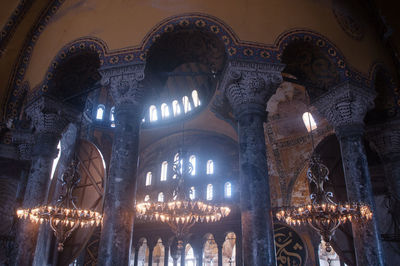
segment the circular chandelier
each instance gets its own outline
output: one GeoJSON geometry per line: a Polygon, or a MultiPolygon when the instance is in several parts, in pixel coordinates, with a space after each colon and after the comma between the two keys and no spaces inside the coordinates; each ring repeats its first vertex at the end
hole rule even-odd
{"type": "Polygon", "coordinates": [[[216,205],[187,197],[184,188],[184,177],[190,175],[193,169],[192,164],[185,158],[185,152],[180,151],[175,158],[173,166],[173,171],[177,178],[177,185],[172,194],[173,195],[172,200],[165,202],[141,202],[136,204],[136,214],[138,218],[144,220],[161,222],[167,224],[174,233],[177,239],[177,245],[179,253],[183,248],[183,239],[190,229],[195,223],[210,223],[219,221],[224,217],[228,216],[231,210],[229,207],[216,205]]]}
{"type": "Polygon", "coordinates": [[[309,195],[313,203],[296,207],[291,207],[279,210],[276,214],[277,219],[291,225],[299,225],[308,224],[319,233],[322,238],[326,243],[326,251],[330,253],[331,249],[330,242],[336,230],[341,224],[355,220],[365,221],[372,219],[372,213],[369,206],[363,203],[358,202],[350,203],[338,204],[333,201],[333,193],[325,191],[324,187],[324,183],[329,180],[329,170],[321,161],[317,155],[313,155],[310,160],[309,167],[307,171],[307,176],[310,183],[314,183],[316,188],[316,192],[309,195]]]}
{"type": "Polygon", "coordinates": [[[75,204],[73,198],[73,191],[79,183],[81,179],[78,171],[79,163],[75,160],[73,160],[67,170],[63,174],[61,179],[62,183],[62,188],[63,194],[59,196],[57,202],[54,206],[50,205],[43,205],[35,208],[17,209],[17,218],[29,220],[30,222],[42,224],[43,223],[49,223],[56,237],[58,244],[58,250],[59,252],[63,251],[64,243],[75,229],[79,227],[98,226],[102,220],[102,216],[99,212],[83,209],[78,209],[75,204]]]}

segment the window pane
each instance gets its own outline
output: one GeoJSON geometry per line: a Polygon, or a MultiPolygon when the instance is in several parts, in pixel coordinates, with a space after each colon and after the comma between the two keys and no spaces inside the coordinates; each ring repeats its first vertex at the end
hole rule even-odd
{"type": "Polygon", "coordinates": [[[191,200],[195,199],[195,188],[193,187],[191,187],[189,192],[189,196],[191,200]]]}
{"type": "Polygon", "coordinates": [[[98,120],[102,120],[104,115],[105,106],[103,105],[98,105],[96,115],[96,119],[98,120]]]}
{"type": "Polygon", "coordinates": [[[182,99],[183,104],[184,108],[184,112],[186,113],[190,111],[191,111],[191,105],[188,97],[186,96],[185,95],[182,99]]]}
{"type": "Polygon", "coordinates": [[[115,119],[115,115],[114,117],[115,111],[115,107],[112,107],[110,111],[110,120],[112,123],[115,119]]]}
{"type": "Polygon", "coordinates": [[[199,99],[197,90],[193,90],[192,93],[192,97],[194,105],[194,107],[196,107],[200,106],[200,101],[199,99]]]}
{"type": "Polygon", "coordinates": [[[165,160],[162,164],[161,171],[161,181],[166,181],[167,177],[167,172],[168,164],[165,160]]]}
{"type": "Polygon", "coordinates": [[[157,121],[158,117],[157,116],[157,111],[156,106],[152,105],[153,106],[150,106],[149,110],[150,122],[157,121]]]}
{"type": "Polygon", "coordinates": [[[191,157],[190,155],[189,161],[192,165],[192,170],[191,174],[192,176],[196,174],[196,158],[193,154],[191,157]]]}
{"type": "Polygon", "coordinates": [[[175,116],[179,115],[181,111],[180,108],[179,102],[176,100],[175,99],[172,103],[173,109],[173,115],[175,116]]]}
{"type": "Polygon", "coordinates": [[[213,198],[213,186],[212,184],[208,184],[207,187],[207,192],[206,199],[208,200],[212,200],[213,198]]]}
{"type": "Polygon", "coordinates": [[[146,175],[146,184],[145,182],[146,186],[152,185],[151,184],[152,180],[152,173],[150,172],[149,171],[146,175]]]}
{"type": "Polygon", "coordinates": [[[161,106],[161,114],[163,119],[167,118],[168,116],[169,118],[169,108],[167,104],[165,103],[164,102],[161,106]]]}
{"type": "Polygon", "coordinates": [[[163,192],[160,192],[158,195],[158,201],[160,202],[164,202],[164,196],[163,192]]]}
{"type": "Polygon", "coordinates": [[[230,198],[232,194],[232,187],[230,182],[226,182],[225,185],[225,196],[226,198],[230,198]]]}
{"type": "Polygon", "coordinates": [[[207,163],[207,174],[213,174],[214,171],[213,162],[212,160],[208,160],[207,163]]]}
{"type": "Polygon", "coordinates": [[[145,203],[146,202],[150,200],[150,196],[148,195],[146,195],[144,199],[145,203]]]}
{"type": "Polygon", "coordinates": [[[317,126],[313,117],[310,112],[305,112],[302,117],[303,121],[308,132],[309,132],[317,128],[317,126]]]}

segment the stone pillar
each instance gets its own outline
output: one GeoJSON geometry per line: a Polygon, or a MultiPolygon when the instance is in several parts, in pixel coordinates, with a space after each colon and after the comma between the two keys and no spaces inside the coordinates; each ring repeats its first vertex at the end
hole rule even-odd
{"type": "Polygon", "coordinates": [[[197,244],[192,246],[194,254],[196,258],[196,265],[198,266],[202,266],[203,262],[203,249],[201,245],[197,244]]]}
{"type": "Polygon", "coordinates": [[[153,260],[153,254],[154,246],[149,246],[149,253],[148,262],[148,266],[152,266],[153,260]]]}
{"type": "MultiPolygon", "coordinates": [[[[32,149],[32,161],[22,207],[25,208],[31,208],[45,203],[53,160],[57,155],[57,144],[64,129],[69,122],[76,119],[77,115],[74,109],[69,109],[49,97],[43,96],[30,103],[26,109],[27,115],[32,119],[32,123],[34,127],[34,145],[32,149]]],[[[42,256],[42,250],[36,246],[39,225],[26,220],[21,220],[20,227],[17,236],[18,249],[16,259],[16,265],[31,265],[34,257],[35,251],[38,256],[42,256]]],[[[43,260],[42,263],[47,263],[43,260]]]]}
{"type": "Polygon", "coordinates": [[[134,262],[134,266],[138,266],[138,259],[139,251],[139,247],[135,247],[135,253],[134,262]]]}
{"type": "Polygon", "coordinates": [[[181,257],[181,266],[185,266],[185,258],[186,260],[185,254],[186,256],[185,251],[185,245],[184,247],[181,252],[182,252],[181,257]]]}
{"type": "Polygon", "coordinates": [[[142,105],[144,90],[140,82],[144,77],[144,64],[133,64],[122,67],[104,69],[100,70],[102,77],[102,84],[109,85],[110,89],[115,105],[115,113],[116,125],[108,178],[105,196],[103,225],[101,235],[99,250],[98,265],[128,265],[132,236],[135,212],[136,178],[137,170],[139,135],[139,129],[142,112],[142,105]]]}
{"type": "Polygon", "coordinates": [[[239,233],[235,232],[237,238],[236,241],[236,255],[235,259],[236,263],[237,266],[243,265],[242,258],[242,243],[241,238],[239,233]]]}
{"type": "MultiPolygon", "coordinates": [[[[340,144],[342,160],[348,198],[349,202],[363,202],[369,205],[376,215],[376,211],[365,149],[363,141],[364,127],[363,120],[367,111],[373,107],[373,101],[375,97],[374,92],[369,89],[359,87],[347,82],[332,89],[328,92],[317,99],[314,103],[320,113],[331,123],[334,128],[340,144]]],[[[379,236],[376,217],[374,214],[371,221],[364,223],[353,221],[352,224],[357,265],[384,265],[382,245],[379,236]]]]}
{"type": "Polygon", "coordinates": [[[240,193],[241,209],[243,261],[245,265],[257,266],[266,265],[276,265],[275,245],[273,231],[273,218],[271,206],[269,180],[266,153],[265,138],[263,125],[266,120],[266,104],[282,81],[281,72],[284,66],[280,64],[272,64],[237,61],[230,61],[228,65],[222,84],[224,90],[238,122],[239,146],[240,181],[241,189],[240,193]]]}
{"type": "Polygon", "coordinates": [[[218,244],[218,266],[222,266],[223,264],[223,255],[222,253],[223,245],[218,244]]]}
{"type": "Polygon", "coordinates": [[[169,260],[169,246],[166,244],[164,248],[164,266],[168,266],[169,260]]]}
{"type": "Polygon", "coordinates": [[[400,127],[399,122],[395,123],[389,123],[381,127],[377,128],[375,132],[368,137],[373,143],[384,162],[385,167],[387,170],[387,180],[388,190],[395,201],[400,202],[400,127]]]}

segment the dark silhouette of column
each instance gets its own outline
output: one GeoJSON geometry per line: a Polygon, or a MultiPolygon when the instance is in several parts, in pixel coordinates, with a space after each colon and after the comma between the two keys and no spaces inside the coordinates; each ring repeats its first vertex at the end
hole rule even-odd
{"type": "Polygon", "coordinates": [[[169,246],[166,244],[164,248],[164,266],[168,266],[169,260],[169,246]]]}
{"type": "Polygon", "coordinates": [[[148,262],[148,266],[152,266],[153,258],[153,254],[154,246],[149,247],[151,246],[147,247],[149,248],[149,253],[148,262]]]}
{"type": "Polygon", "coordinates": [[[111,94],[115,104],[115,119],[116,123],[114,139],[105,196],[103,225],[101,235],[99,250],[98,265],[128,265],[129,261],[129,253],[132,236],[135,212],[134,202],[136,193],[136,179],[138,155],[139,134],[139,130],[142,112],[142,106],[144,90],[140,82],[144,77],[144,64],[132,64],[127,66],[102,69],[100,70],[103,85],[109,85],[111,94]]]}
{"type": "Polygon", "coordinates": [[[230,61],[223,78],[222,86],[233,110],[235,117],[238,122],[239,147],[241,215],[242,229],[242,239],[243,261],[244,265],[258,266],[271,265],[276,265],[275,245],[273,231],[273,218],[270,199],[269,182],[264,131],[263,124],[266,120],[266,104],[282,81],[281,72],[284,66],[280,64],[268,64],[238,61],[230,61]]]}
{"type": "MultiPolygon", "coordinates": [[[[76,111],[61,104],[55,100],[47,96],[43,96],[36,99],[27,106],[25,111],[32,121],[34,129],[34,144],[32,150],[32,161],[22,207],[29,208],[44,204],[47,196],[49,183],[53,160],[57,155],[57,145],[63,131],[69,122],[75,120],[77,116],[76,111]]],[[[43,251],[41,247],[36,247],[39,225],[40,224],[32,223],[28,220],[21,220],[16,242],[18,246],[15,265],[32,265],[35,249],[38,256],[42,256],[43,251]]]]}
{"type": "Polygon", "coordinates": [[[134,262],[134,266],[138,266],[138,259],[139,251],[139,247],[135,247],[135,253],[134,262]]]}
{"type": "Polygon", "coordinates": [[[222,266],[223,262],[223,255],[222,253],[223,245],[218,244],[218,266],[222,266]]]}
{"type": "MultiPolygon", "coordinates": [[[[367,88],[361,88],[350,83],[346,82],[333,88],[323,95],[318,98],[314,103],[320,113],[333,125],[340,144],[348,200],[351,202],[363,202],[367,204],[371,207],[373,213],[376,214],[376,210],[367,159],[363,141],[364,127],[363,120],[367,111],[373,107],[374,103],[375,93],[367,88]]],[[[377,224],[376,215],[373,215],[372,221],[361,223],[357,221],[352,221],[352,226],[357,265],[384,265],[383,252],[377,224]]]]}

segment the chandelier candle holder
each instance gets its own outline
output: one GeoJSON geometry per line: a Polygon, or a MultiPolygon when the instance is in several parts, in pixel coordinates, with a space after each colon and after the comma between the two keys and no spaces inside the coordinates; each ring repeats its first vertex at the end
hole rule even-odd
{"type": "Polygon", "coordinates": [[[184,237],[189,231],[192,226],[197,223],[211,223],[220,221],[223,218],[229,215],[231,210],[229,207],[219,206],[198,200],[194,200],[187,197],[184,188],[184,177],[190,175],[193,169],[192,164],[185,157],[186,153],[181,151],[175,159],[173,167],[174,174],[176,174],[177,180],[177,186],[172,194],[173,196],[171,201],[165,202],[141,202],[136,204],[136,215],[139,219],[164,223],[168,225],[174,233],[177,239],[177,244],[178,252],[181,252],[183,248],[183,241],[184,237]]]}
{"type": "Polygon", "coordinates": [[[79,183],[81,179],[78,171],[79,167],[79,163],[74,159],[71,164],[63,174],[61,179],[62,185],[62,190],[64,193],[60,195],[55,205],[45,205],[34,208],[18,209],[16,213],[18,218],[28,220],[31,222],[40,224],[44,223],[48,223],[54,232],[58,243],[58,250],[59,252],[63,251],[65,241],[66,241],[73,231],[80,227],[99,226],[102,220],[102,216],[99,212],[83,209],[78,209],[74,202],[73,191],[79,183]]]}
{"type": "Polygon", "coordinates": [[[307,171],[307,176],[310,183],[314,183],[316,188],[316,192],[310,195],[311,200],[311,204],[295,207],[291,207],[279,210],[276,214],[277,219],[290,225],[296,226],[308,224],[319,233],[322,238],[326,243],[326,251],[330,253],[331,249],[330,242],[337,228],[342,224],[356,220],[363,222],[371,219],[373,215],[368,205],[359,202],[338,204],[333,201],[333,193],[325,191],[324,186],[325,182],[329,180],[329,170],[321,161],[317,155],[313,155],[310,160],[309,167],[307,171]]]}

